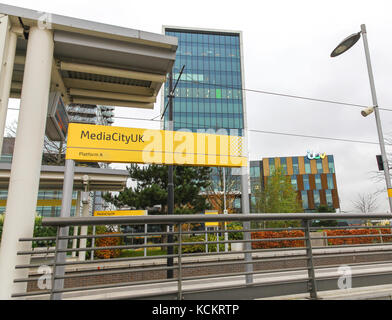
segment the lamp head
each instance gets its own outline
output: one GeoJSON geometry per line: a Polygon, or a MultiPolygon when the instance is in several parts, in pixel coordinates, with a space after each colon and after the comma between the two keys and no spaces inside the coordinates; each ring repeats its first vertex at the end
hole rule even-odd
{"type": "Polygon", "coordinates": [[[361,112],[361,113],[363,117],[367,117],[368,116],[374,112],[374,107],[370,107],[366,109],[361,112]]]}
{"type": "Polygon", "coordinates": [[[340,55],[347,51],[348,50],[357,43],[361,36],[361,32],[360,32],[352,35],[343,40],[334,50],[331,54],[331,57],[335,57],[340,55]]]}

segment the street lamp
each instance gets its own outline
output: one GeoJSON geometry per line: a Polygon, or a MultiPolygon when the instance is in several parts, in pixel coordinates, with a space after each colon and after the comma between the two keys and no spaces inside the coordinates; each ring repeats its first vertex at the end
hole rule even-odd
{"type": "Polygon", "coordinates": [[[340,55],[348,50],[357,43],[362,34],[367,64],[371,90],[373,103],[373,107],[367,108],[361,112],[362,116],[366,117],[374,112],[375,116],[379,140],[380,147],[384,166],[384,171],[388,194],[389,203],[391,214],[392,212],[392,189],[389,171],[388,158],[387,160],[385,145],[381,123],[379,109],[377,99],[375,86],[372,68],[371,64],[369,48],[368,44],[366,27],[363,23],[361,26],[361,32],[353,34],[341,42],[335,49],[332,53],[330,57],[335,57],[340,55]]]}

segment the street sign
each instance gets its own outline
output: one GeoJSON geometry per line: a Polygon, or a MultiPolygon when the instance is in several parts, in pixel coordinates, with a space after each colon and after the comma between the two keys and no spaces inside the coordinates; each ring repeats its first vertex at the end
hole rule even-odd
{"type": "Polygon", "coordinates": [[[148,211],[146,210],[120,210],[116,211],[95,211],[94,213],[94,217],[106,217],[110,216],[114,217],[119,216],[146,216],[148,215],[148,211]]]}
{"type": "Polygon", "coordinates": [[[380,171],[384,171],[384,167],[383,160],[381,155],[377,155],[377,162],[379,170],[380,171]]]}
{"type": "Polygon", "coordinates": [[[141,129],[117,127],[77,124],[73,123],[69,125],[66,159],[78,161],[89,162],[130,163],[155,164],[224,167],[247,167],[247,159],[244,155],[243,137],[235,136],[175,131],[141,129]]]}
{"type": "Polygon", "coordinates": [[[69,124],[69,120],[67,112],[60,92],[51,92],[49,96],[49,102],[47,120],[46,131],[46,135],[53,141],[65,141],[67,134],[69,124]]]}

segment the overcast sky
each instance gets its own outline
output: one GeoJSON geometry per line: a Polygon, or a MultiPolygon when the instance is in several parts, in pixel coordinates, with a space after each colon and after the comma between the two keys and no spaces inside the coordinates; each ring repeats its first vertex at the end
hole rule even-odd
{"type": "MultiPolygon", "coordinates": [[[[332,59],[330,54],[340,41],[352,34],[359,32],[361,24],[366,24],[375,80],[380,108],[392,108],[392,3],[388,1],[342,1],[307,1],[303,0],[289,1],[204,1],[131,1],[43,0],[17,0],[9,1],[3,0],[4,3],[27,8],[157,33],[162,33],[162,25],[237,30],[244,31],[245,88],[250,89],[370,106],[372,102],[363,44],[362,40],[342,56],[332,59]]],[[[246,97],[249,129],[335,138],[378,142],[377,130],[374,115],[364,119],[360,114],[361,108],[247,92],[246,97]]],[[[334,155],[342,211],[353,211],[352,203],[359,193],[373,192],[385,188],[385,181],[377,183],[371,179],[371,174],[377,171],[376,155],[381,154],[379,145],[365,144],[257,133],[250,132],[250,160],[257,160],[265,157],[306,155],[307,149],[334,155]]],[[[152,118],[160,113],[160,101],[153,111],[139,111],[116,108],[116,116],[126,116],[152,118]]],[[[159,128],[159,123],[124,120],[117,120],[115,126],[159,128]]],[[[382,123],[385,137],[392,137],[392,112],[381,111],[382,123]]],[[[379,198],[379,212],[389,210],[386,191],[379,198]]],[[[16,111],[9,111],[8,123],[14,121],[17,115],[16,111]]],[[[13,100],[11,106],[16,107],[19,101],[13,100]]]]}

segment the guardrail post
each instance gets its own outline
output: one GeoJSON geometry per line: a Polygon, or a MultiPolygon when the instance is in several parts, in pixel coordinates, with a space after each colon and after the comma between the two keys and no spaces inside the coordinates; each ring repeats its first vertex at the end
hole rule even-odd
{"type": "Polygon", "coordinates": [[[308,281],[308,290],[310,294],[310,298],[314,300],[318,300],[317,293],[317,286],[316,282],[314,266],[313,259],[312,247],[310,231],[310,220],[307,219],[302,221],[302,224],[304,229],[305,237],[306,253],[307,259],[308,281]]]}
{"type": "Polygon", "coordinates": [[[57,227],[56,240],[56,244],[55,249],[53,266],[52,273],[51,292],[50,296],[50,300],[59,300],[59,297],[55,295],[54,291],[56,286],[56,282],[55,284],[57,271],[58,256],[59,240],[60,232],[61,228],[59,227],[57,227]]]}
{"type": "MultiPolygon", "coordinates": [[[[250,263],[249,264],[245,264],[245,271],[247,272],[246,277],[246,284],[252,284],[254,279],[253,278],[253,274],[252,251],[251,253],[252,247],[251,236],[251,232],[247,231],[245,232],[244,233],[244,240],[246,240],[249,242],[245,242],[244,248],[246,252],[244,255],[245,257],[245,261],[250,263]]],[[[250,221],[248,221],[243,223],[243,229],[247,230],[251,230],[251,225],[250,221]]]]}
{"type": "Polygon", "coordinates": [[[183,300],[182,285],[182,225],[180,222],[179,227],[179,236],[178,255],[178,300],[183,300]]]}

